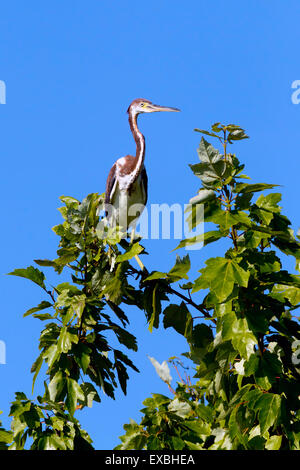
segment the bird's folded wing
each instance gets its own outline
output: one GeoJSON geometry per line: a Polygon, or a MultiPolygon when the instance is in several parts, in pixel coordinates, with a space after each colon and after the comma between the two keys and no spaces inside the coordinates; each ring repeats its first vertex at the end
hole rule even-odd
{"type": "Polygon", "coordinates": [[[114,164],[109,172],[106,184],[105,199],[105,204],[109,204],[111,202],[116,186],[116,164],[114,164]]]}

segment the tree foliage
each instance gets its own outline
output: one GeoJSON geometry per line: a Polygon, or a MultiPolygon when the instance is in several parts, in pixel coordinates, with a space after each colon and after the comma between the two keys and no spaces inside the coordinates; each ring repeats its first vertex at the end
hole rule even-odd
{"type": "Polygon", "coordinates": [[[32,449],[65,448],[76,449],[80,446],[90,445],[90,438],[81,430],[74,416],[75,411],[86,407],[91,407],[94,401],[100,402],[100,391],[113,398],[118,384],[125,394],[128,376],[127,368],[139,371],[123,349],[137,351],[136,337],[127,330],[128,318],[122,308],[121,304],[136,305],[143,310],[141,294],[130,282],[130,278],[136,274],[129,261],[136,251],[135,247],[138,242],[132,247],[124,240],[118,240],[113,232],[99,225],[98,213],[103,205],[103,196],[92,194],[81,202],[71,197],[61,197],[64,206],[59,209],[65,221],[53,229],[60,239],[57,259],[51,260],[35,260],[36,264],[43,267],[51,267],[60,275],[66,268],[70,274],[70,282],[63,282],[50,289],[46,286],[46,278],[42,271],[32,266],[25,269],[17,269],[9,274],[26,278],[37,284],[45,293],[46,298],[37,306],[25,312],[24,316],[31,315],[45,323],[39,342],[39,354],[31,369],[33,376],[33,387],[43,364],[47,365],[44,396],[37,396],[37,404],[27,399],[23,393],[18,393],[10,413],[13,418],[12,427],[14,434],[14,448],[23,449],[28,435],[33,438],[32,449]]]}
{"type": "MultiPolygon", "coordinates": [[[[224,255],[208,259],[199,271],[199,277],[181,286],[188,291],[193,299],[203,291],[203,301],[199,304],[197,300],[183,301],[179,304],[169,304],[162,313],[164,328],[172,327],[186,338],[189,350],[185,355],[193,362],[195,371],[192,384],[190,377],[182,378],[179,373],[179,380],[171,398],[155,394],[145,400],[140,425],[132,421],[124,426],[125,432],[117,449],[174,449],[178,450],[217,449],[300,449],[300,416],[300,370],[297,366],[297,342],[300,336],[300,329],[296,312],[300,299],[300,276],[290,273],[282,267],[281,255],[293,256],[299,269],[300,249],[299,237],[295,237],[289,219],[282,214],[280,205],[281,194],[277,192],[264,193],[277,185],[261,183],[252,184],[244,181],[249,179],[243,172],[244,166],[228,148],[234,141],[248,138],[239,126],[215,123],[210,131],[196,130],[216,139],[222,148],[221,152],[202,137],[198,150],[200,163],[190,165],[193,172],[202,182],[197,196],[192,198],[187,220],[191,229],[197,226],[197,212],[203,203],[205,223],[214,225],[213,229],[195,237],[182,240],[177,249],[201,242],[206,246],[226,237],[229,246],[224,255]],[[199,323],[199,309],[203,314],[199,323]]],[[[175,280],[164,275],[165,288],[167,292],[175,280]]],[[[149,279],[163,278],[159,273],[153,273],[149,279]]]]}
{"type": "Polygon", "coordinates": [[[80,426],[76,417],[84,407],[92,407],[94,401],[100,402],[102,392],[113,399],[118,386],[125,394],[129,369],[139,372],[131,356],[137,351],[137,339],[129,330],[128,312],[133,305],[145,313],[150,331],[157,327],[171,328],[186,338],[188,349],[184,356],[194,364],[195,376],[181,376],[175,360],[171,360],[180,376],[175,390],[171,387],[169,377],[165,380],[171,396],[155,394],[145,400],[140,424],[132,421],[124,426],[125,432],[117,449],[300,449],[300,384],[296,341],[300,339],[300,330],[296,312],[300,299],[300,277],[282,268],[282,255],[294,256],[299,270],[300,244],[280,206],[281,193],[269,191],[277,185],[248,182],[249,178],[243,173],[244,166],[228,148],[234,142],[248,137],[240,126],[215,123],[210,131],[196,130],[216,140],[221,150],[202,138],[198,150],[199,162],[189,166],[201,183],[198,194],[192,198],[187,220],[190,229],[196,228],[203,205],[205,223],[214,227],[203,234],[181,241],[177,250],[201,242],[204,246],[225,239],[229,247],[223,255],[206,260],[195,280],[188,280],[191,263],[189,255],[177,256],[174,265],[167,273],[136,268],[131,259],[146,252],[138,239],[130,243],[98,219],[104,203],[104,195],[90,194],[81,202],[71,197],[61,196],[63,222],[52,229],[59,237],[57,256],[54,260],[35,260],[37,267],[16,270],[10,274],[28,279],[38,285],[46,296],[40,304],[24,313],[25,317],[31,315],[44,323],[39,342],[39,354],[32,367],[33,387],[44,363],[47,367],[43,395],[31,400],[22,392],[17,392],[11,407],[12,431],[0,430],[0,448],[23,449],[92,449],[92,440],[80,426]],[[43,267],[50,267],[59,275],[65,271],[70,280],[49,288],[43,267]]]}

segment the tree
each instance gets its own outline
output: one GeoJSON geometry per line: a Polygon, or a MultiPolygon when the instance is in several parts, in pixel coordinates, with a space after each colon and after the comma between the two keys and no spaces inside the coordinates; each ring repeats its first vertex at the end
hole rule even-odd
{"type": "MultiPolygon", "coordinates": [[[[119,385],[125,394],[129,368],[139,372],[126,351],[137,352],[137,339],[128,330],[129,321],[123,307],[134,305],[145,313],[150,330],[160,327],[160,317],[165,328],[173,328],[186,338],[189,351],[185,354],[194,364],[196,374],[193,383],[190,377],[180,378],[176,390],[171,389],[167,374],[163,377],[170,388],[171,397],[155,394],[144,402],[144,416],[140,424],[130,421],[118,449],[298,449],[300,436],[299,421],[299,375],[296,340],[300,339],[299,325],[294,314],[300,300],[300,278],[282,268],[279,253],[295,257],[299,270],[300,244],[290,228],[290,221],[281,213],[279,193],[262,194],[253,202],[254,195],[276,186],[268,184],[249,184],[242,173],[244,166],[227,148],[235,141],[248,138],[239,126],[216,123],[209,132],[197,130],[220,141],[222,153],[202,138],[198,151],[200,162],[191,166],[192,171],[203,182],[198,194],[192,201],[188,221],[191,230],[199,223],[198,215],[204,203],[204,221],[215,224],[215,229],[181,242],[178,249],[200,242],[206,245],[227,237],[231,245],[223,256],[208,259],[196,280],[187,282],[190,265],[190,256],[177,257],[175,264],[168,273],[138,269],[131,264],[132,258],[145,252],[140,240],[129,242],[121,238],[121,234],[103,224],[99,217],[104,201],[103,195],[90,194],[81,202],[71,197],[60,197],[64,205],[60,209],[64,222],[53,229],[60,238],[56,259],[34,261],[40,267],[52,267],[59,276],[65,269],[69,274],[69,280],[49,289],[44,272],[32,266],[9,273],[31,280],[45,292],[45,300],[25,313],[46,323],[39,340],[40,353],[32,367],[33,387],[43,364],[47,365],[44,394],[32,400],[19,391],[11,407],[12,433],[4,436],[11,449],[23,449],[26,445],[33,449],[92,449],[92,441],[74,416],[79,410],[101,400],[101,392],[113,398],[115,390],[119,385]],[[202,290],[206,291],[201,303],[196,302],[194,294],[202,290]],[[116,340],[109,341],[112,332],[116,340]],[[178,289],[175,284],[184,280],[178,289]],[[181,303],[172,303],[176,297],[181,303]]],[[[172,357],[173,366],[179,371],[176,359],[172,357]]]]}
{"type": "MultiPolygon", "coordinates": [[[[125,432],[117,449],[191,449],[299,449],[300,427],[299,417],[300,373],[297,351],[299,347],[300,329],[295,313],[300,301],[300,277],[283,269],[280,254],[296,257],[296,267],[299,271],[300,245],[290,227],[291,223],[281,212],[279,205],[281,194],[277,192],[264,195],[264,190],[273,189],[275,185],[261,183],[251,184],[243,181],[249,178],[242,173],[243,168],[236,156],[228,151],[228,145],[248,137],[239,126],[215,123],[210,131],[196,130],[220,141],[222,153],[202,138],[198,151],[200,162],[191,166],[192,171],[203,183],[198,195],[192,199],[192,206],[188,216],[191,229],[197,224],[197,212],[204,203],[204,221],[215,224],[215,229],[181,242],[177,248],[182,248],[200,241],[204,246],[226,237],[232,242],[224,255],[208,259],[196,280],[184,284],[180,287],[192,294],[202,290],[206,291],[201,305],[184,301],[179,304],[170,304],[163,310],[163,324],[165,328],[171,327],[186,338],[190,350],[184,355],[193,361],[195,369],[194,384],[189,377],[182,378],[179,372],[179,382],[171,397],[155,394],[145,400],[140,425],[133,421],[124,426],[125,432]],[[191,307],[201,308],[203,319],[193,316],[191,307]],[[253,202],[256,192],[262,194],[253,202]]],[[[170,276],[153,273],[146,280],[154,282],[167,292],[174,281],[170,276]]],[[[169,360],[174,364],[174,357],[169,360]]]]}

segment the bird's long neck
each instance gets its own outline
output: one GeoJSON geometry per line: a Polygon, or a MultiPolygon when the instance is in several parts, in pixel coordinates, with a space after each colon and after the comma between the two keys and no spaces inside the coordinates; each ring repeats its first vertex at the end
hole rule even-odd
{"type": "Polygon", "coordinates": [[[130,112],[129,115],[129,122],[130,126],[134,139],[136,143],[136,162],[135,167],[133,171],[133,180],[134,182],[143,169],[145,156],[145,139],[143,135],[138,128],[137,123],[137,114],[130,112]]]}

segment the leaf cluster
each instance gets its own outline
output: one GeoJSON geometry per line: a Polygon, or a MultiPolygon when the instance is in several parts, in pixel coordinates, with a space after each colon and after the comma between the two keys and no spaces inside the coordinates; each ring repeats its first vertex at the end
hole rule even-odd
{"type": "Polygon", "coordinates": [[[14,435],[14,448],[23,448],[27,437],[33,437],[34,441],[33,448],[75,448],[75,438],[82,434],[74,417],[75,411],[86,407],[91,407],[94,401],[100,402],[102,392],[113,399],[118,385],[126,395],[128,375],[128,368],[138,372],[137,368],[124,350],[138,351],[136,337],[128,331],[129,320],[123,309],[122,304],[133,305],[143,310],[142,293],[138,287],[136,280],[137,270],[131,266],[130,261],[136,254],[145,251],[138,241],[131,244],[107,227],[99,217],[104,201],[103,195],[91,194],[81,202],[71,197],[60,197],[64,205],[59,209],[65,221],[52,229],[60,238],[56,259],[51,260],[45,259],[34,260],[38,266],[54,269],[59,276],[64,270],[68,272],[70,282],[63,282],[49,288],[43,271],[33,266],[23,269],[16,269],[10,274],[28,279],[37,285],[44,291],[46,298],[36,306],[31,308],[24,313],[24,317],[31,316],[45,323],[39,339],[39,354],[31,369],[33,376],[33,387],[43,364],[47,365],[44,396],[38,398],[38,403],[34,404],[19,392],[17,401],[13,403],[11,412],[14,435]],[[56,429],[58,414],[68,428],[56,429]],[[50,410],[54,414],[53,420],[45,416],[50,410]],[[59,436],[70,435],[67,440],[59,436]]]}
{"type": "Polygon", "coordinates": [[[300,373],[299,360],[300,328],[296,313],[300,300],[300,276],[283,269],[283,256],[294,257],[298,271],[300,262],[300,236],[293,233],[290,220],[282,213],[280,192],[271,192],[277,185],[266,183],[250,183],[237,156],[229,151],[230,144],[249,138],[239,125],[214,123],[209,131],[195,130],[216,140],[218,149],[202,137],[198,150],[199,162],[189,166],[201,183],[198,194],[191,199],[187,212],[187,222],[191,231],[204,221],[214,228],[179,242],[178,250],[199,243],[205,246],[222,240],[226,242],[224,255],[206,259],[194,281],[189,278],[191,261],[188,255],[177,256],[174,265],[168,272],[137,270],[131,260],[146,252],[138,240],[128,243],[120,231],[107,226],[99,216],[104,206],[104,195],[90,194],[81,202],[71,197],[60,197],[64,205],[59,209],[64,221],[53,229],[60,239],[56,258],[34,260],[39,267],[52,268],[58,275],[67,275],[69,280],[50,287],[44,272],[35,266],[15,270],[9,274],[30,280],[42,289],[46,298],[23,314],[44,322],[39,341],[39,355],[32,366],[33,386],[43,366],[47,368],[43,395],[32,401],[22,392],[18,392],[11,408],[12,432],[0,428],[0,444],[1,448],[24,449],[29,438],[33,449],[92,449],[92,442],[75,417],[75,413],[100,401],[103,393],[114,399],[118,386],[125,394],[130,370],[139,371],[126,351],[137,352],[137,339],[128,330],[130,308],[136,308],[145,313],[149,331],[159,327],[172,328],[186,339],[188,350],[182,355],[193,363],[194,377],[179,378],[175,391],[171,386],[171,377],[165,364],[161,365],[152,357],[152,362],[172,393],[171,397],[154,393],[145,400],[140,424],[132,421],[124,426],[125,432],[118,449],[176,450],[225,449],[300,449],[300,373]]]}
{"type": "MultiPolygon", "coordinates": [[[[206,260],[196,279],[181,285],[181,304],[168,304],[163,313],[163,324],[165,328],[171,327],[186,338],[189,349],[184,355],[193,362],[195,371],[193,387],[189,382],[180,381],[173,398],[154,406],[153,398],[145,401],[144,416],[140,424],[132,423],[126,427],[120,448],[221,449],[299,449],[300,413],[300,371],[297,359],[297,342],[300,337],[300,328],[296,313],[300,300],[300,276],[283,269],[282,256],[292,256],[299,268],[300,244],[280,206],[281,194],[277,192],[264,193],[277,185],[265,183],[248,183],[249,176],[242,174],[244,167],[235,155],[228,151],[228,145],[248,137],[239,126],[215,123],[210,131],[196,130],[217,139],[221,146],[221,151],[202,138],[198,149],[199,163],[191,165],[192,172],[202,181],[198,195],[193,197],[186,217],[191,230],[203,221],[198,215],[204,212],[204,222],[215,225],[213,229],[180,242],[178,249],[202,242],[204,246],[225,239],[228,247],[223,255],[206,260]],[[171,418],[169,406],[174,401],[193,410],[185,417],[171,418]],[[195,428],[201,429],[197,437],[185,434],[185,425],[191,425],[191,419],[195,428]]],[[[169,273],[152,273],[148,280],[158,279],[165,292],[173,292],[172,282],[186,278],[188,270],[182,270],[178,279],[172,279],[169,273]]]]}
{"type": "Polygon", "coordinates": [[[72,416],[64,410],[63,403],[56,403],[38,396],[36,402],[29,400],[23,392],[17,392],[14,401],[11,406],[10,415],[13,416],[12,429],[13,444],[10,446],[10,450],[23,450],[28,437],[32,442],[29,450],[93,450],[92,441],[88,434],[82,429],[78,421],[72,416]]]}

